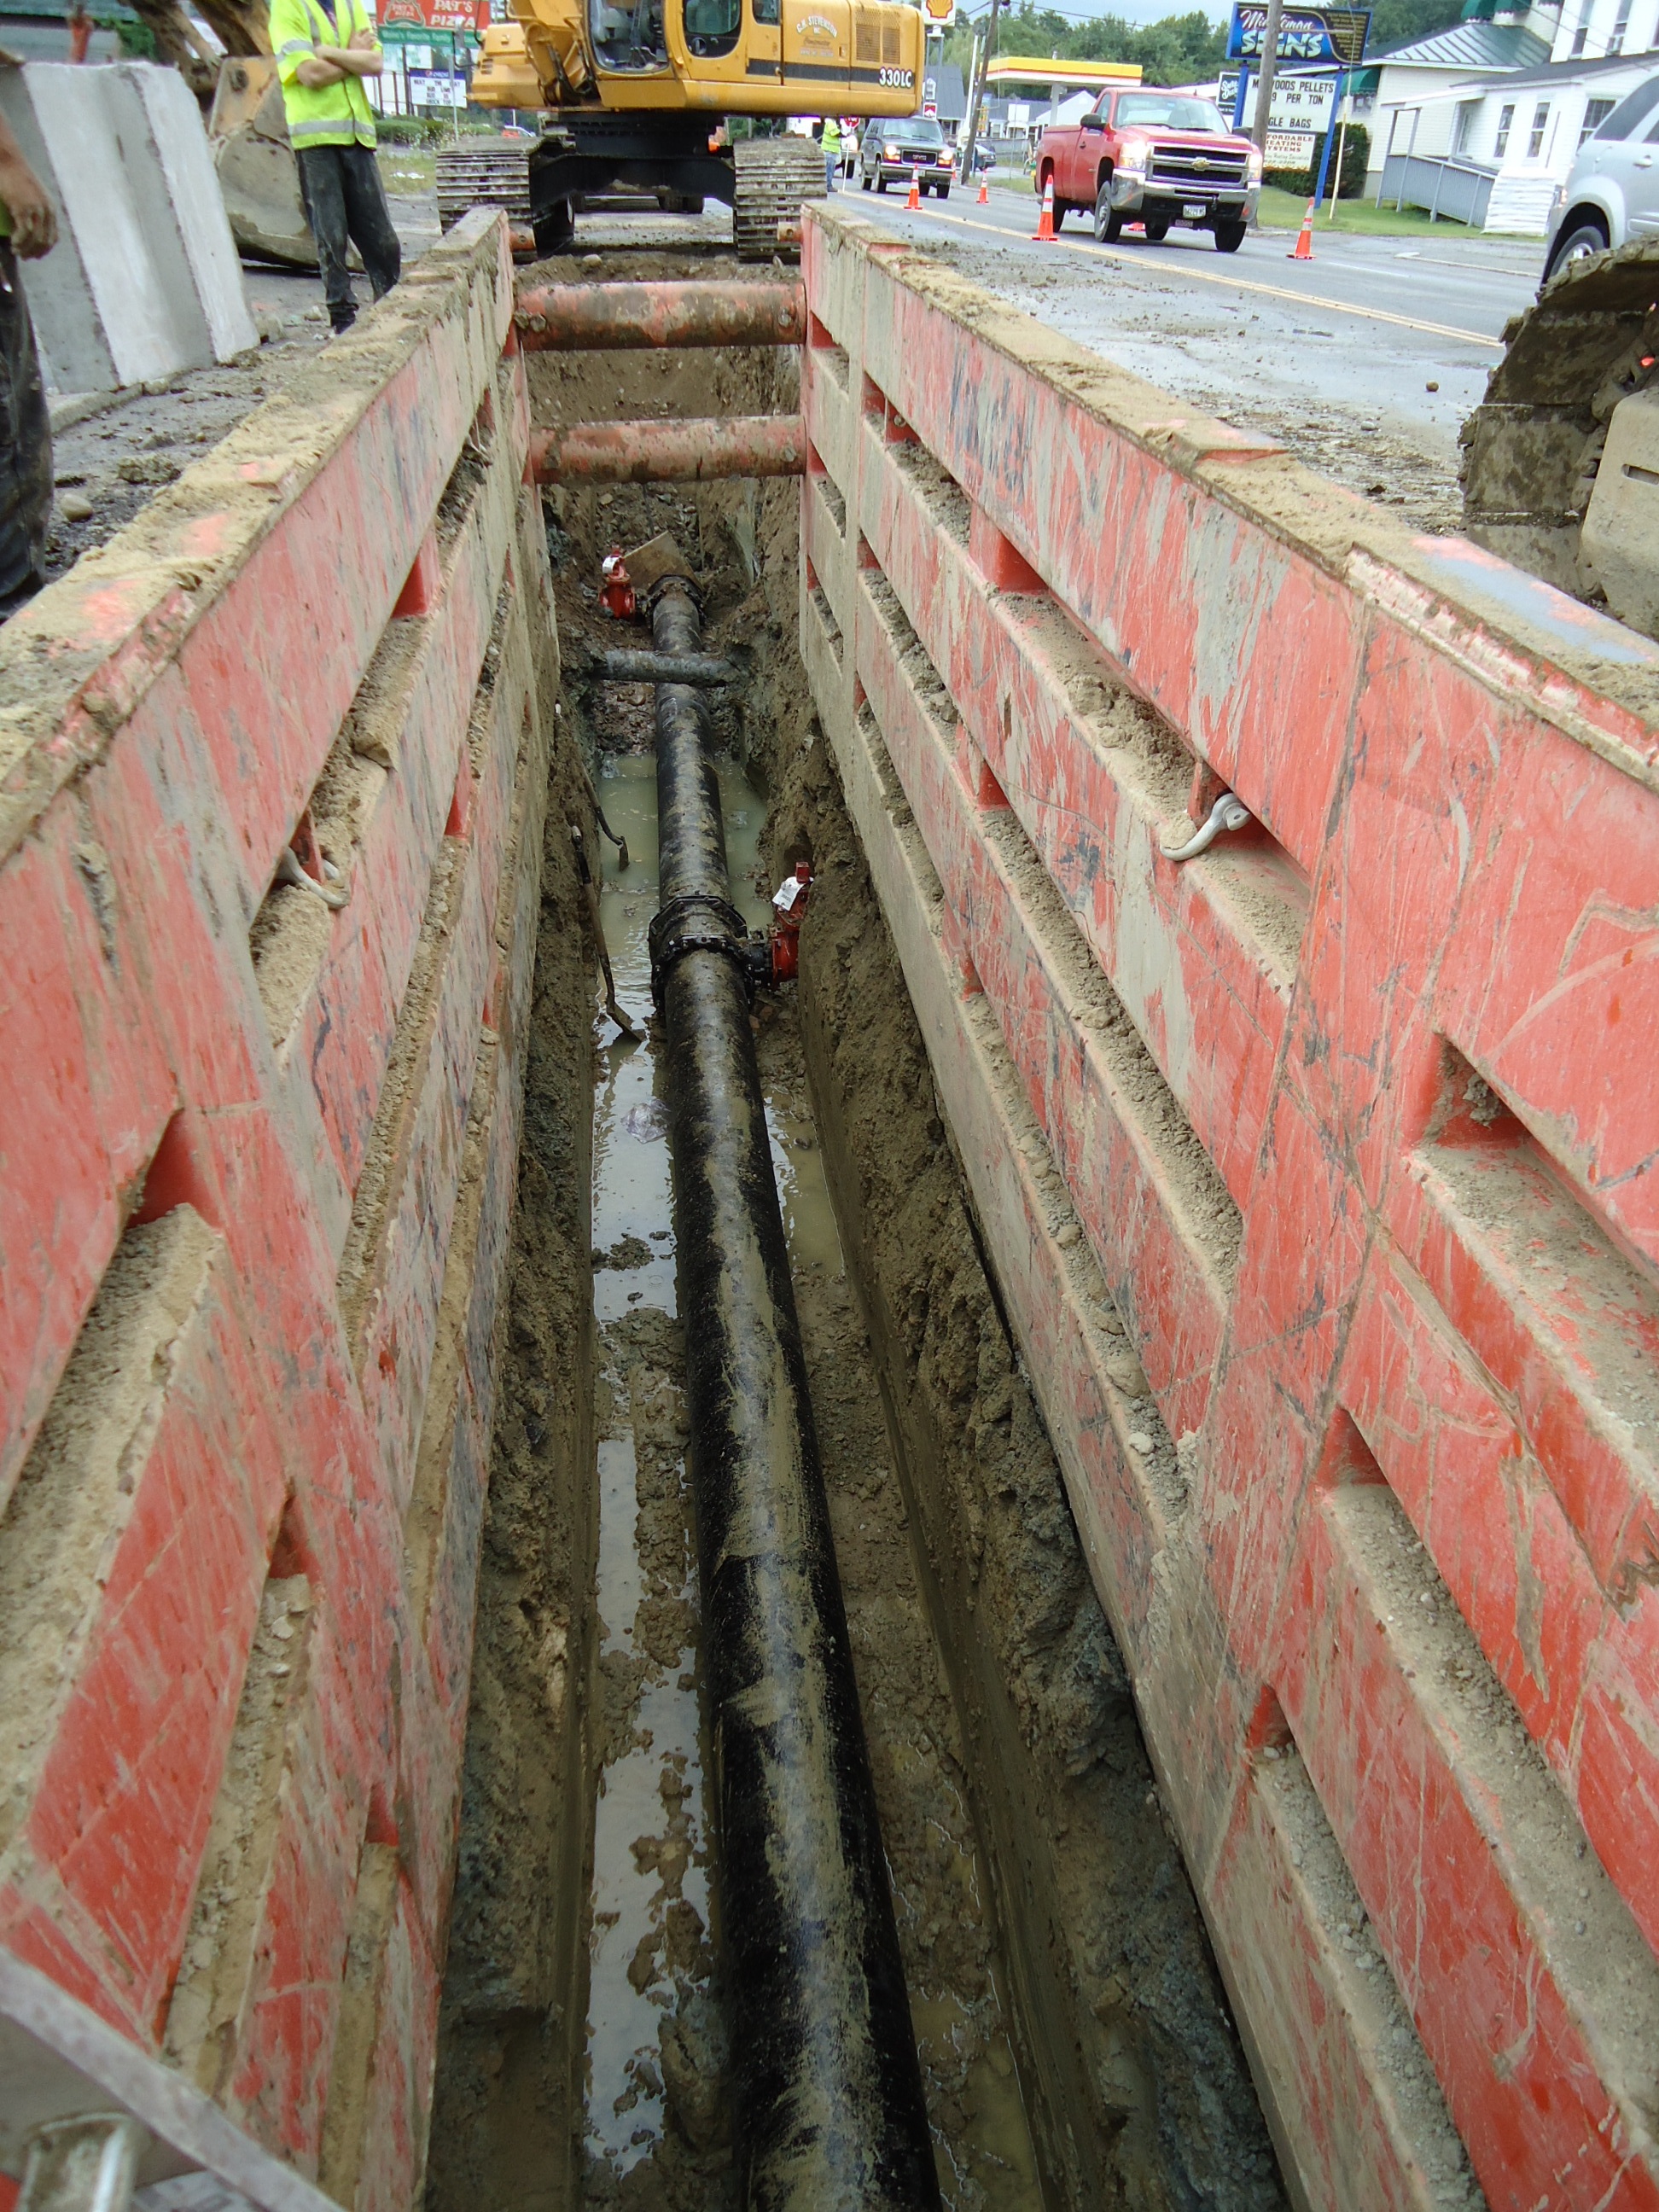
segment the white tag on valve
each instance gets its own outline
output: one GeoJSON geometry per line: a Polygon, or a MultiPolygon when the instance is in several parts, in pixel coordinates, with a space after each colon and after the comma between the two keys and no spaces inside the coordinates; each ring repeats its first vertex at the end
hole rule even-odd
{"type": "Polygon", "coordinates": [[[795,873],[784,879],[771,898],[774,908],[781,913],[788,913],[808,887],[795,873]]]}

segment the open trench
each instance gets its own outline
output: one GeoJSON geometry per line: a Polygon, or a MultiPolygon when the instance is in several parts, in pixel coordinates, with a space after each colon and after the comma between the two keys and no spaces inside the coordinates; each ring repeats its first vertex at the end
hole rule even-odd
{"type": "MultiPolygon", "coordinates": [[[[649,642],[646,626],[612,623],[596,605],[601,555],[669,531],[702,584],[706,647],[738,662],[747,680],[714,711],[733,897],[755,927],[795,860],[813,863],[799,983],[757,1001],[757,1044],[862,1708],[943,2200],[953,2208],[1279,2206],[1283,2189],[1190,1887],[1162,1812],[1121,1659],[1092,1589],[1056,1465],[996,1298],[898,967],[815,718],[796,647],[797,487],[793,483],[551,492],[546,502],[563,659],[516,1218],[483,1559],[462,1823],[426,2197],[430,2211],[594,2205],[712,2212],[736,2203],[720,1975],[720,1892],[709,1810],[666,1127],[645,935],[657,902],[652,690],[594,680],[582,648],[649,642]],[[647,1036],[633,1040],[598,1010],[595,954],[573,826],[596,873],[619,1000],[647,1036]],[[629,848],[625,869],[597,830],[593,799],[629,848]]],[[[772,350],[532,356],[532,407],[538,423],[792,409],[796,356],[772,350]]],[[[737,276],[724,255],[611,250],[546,277],[737,276]]],[[[1146,1389],[1125,1347],[1125,1393],[1146,1389]]]]}

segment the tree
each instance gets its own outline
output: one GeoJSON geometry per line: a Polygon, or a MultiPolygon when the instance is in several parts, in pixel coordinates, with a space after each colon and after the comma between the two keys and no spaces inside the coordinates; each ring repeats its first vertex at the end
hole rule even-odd
{"type": "Polygon", "coordinates": [[[1375,0],[1367,56],[1382,53],[1449,27],[1461,20],[1464,11],[1461,0],[1375,0]]]}

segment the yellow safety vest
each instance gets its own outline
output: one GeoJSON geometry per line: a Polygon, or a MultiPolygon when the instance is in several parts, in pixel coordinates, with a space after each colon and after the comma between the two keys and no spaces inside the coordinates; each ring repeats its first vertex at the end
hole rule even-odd
{"type": "Polygon", "coordinates": [[[359,143],[372,149],[377,142],[373,112],[362,79],[351,75],[333,84],[312,88],[299,83],[295,73],[301,60],[313,56],[319,44],[346,47],[357,30],[374,27],[360,0],[335,0],[335,27],[313,0],[272,0],[270,22],[272,50],[277,60],[289,137],[295,148],[359,143]]]}

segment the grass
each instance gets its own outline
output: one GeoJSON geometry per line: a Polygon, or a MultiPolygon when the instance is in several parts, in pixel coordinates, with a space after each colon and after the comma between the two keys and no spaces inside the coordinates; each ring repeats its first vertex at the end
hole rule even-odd
{"type": "Polygon", "coordinates": [[[434,151],[426,149],[397,145],[381,145],[377,157],[384,185],[390,192],[407,198],[430,193],[435,186],[435,161],[434,151]]]}
{"type": "MultiPolygon", "coordinates": [[[[1343,200],[1338,204],[1333,224],[1328,200],[1315,216],[1316,234],[1322,234],[1329,230],[1377,235],[1417,234],[1431,229],[1469,236],[1467,226],[1446,217],[1438,218],[1431,226],[1426,210],[1407,207],[1397,212],[1391,204],[1379,209],[1371,197],[1358,201],[1343,200]]],[[[1264,186],[1259,198],[1258,219],[1263,228],[1299,230],[1308,198],[1271,186],[1264,186]]],[[[1374,183],[1367,190],[1374,195],[1374,183]]]]}
{"type": "MultiPolygon", "coordinates": [[[[1333,224],[1328,200],[1316,216],[1316,232],[1322,235],[1330,231],[1389,236],[1420,234],[1431,229],[1462,235],[1470,234],[1464,225],[1443,216],[1431,226],[1425,210],[1407,208],[1397,212],[1391,204],[1378,210],[1372,197],[1358,202],[1340,201],[1333,224]]],[[[1299,230],[1308,198],[1268,185],[1261,191],[1258,215],[1262,228],[1299,230]]],[[[1035,196],[1030,174],[1001,173],[991,178],[991,190],[1012,191],[1035,204],[1035,196]]],[[[1375,195],[1375,182],[1368,186],[1368,193],[1375,195]]]]}

